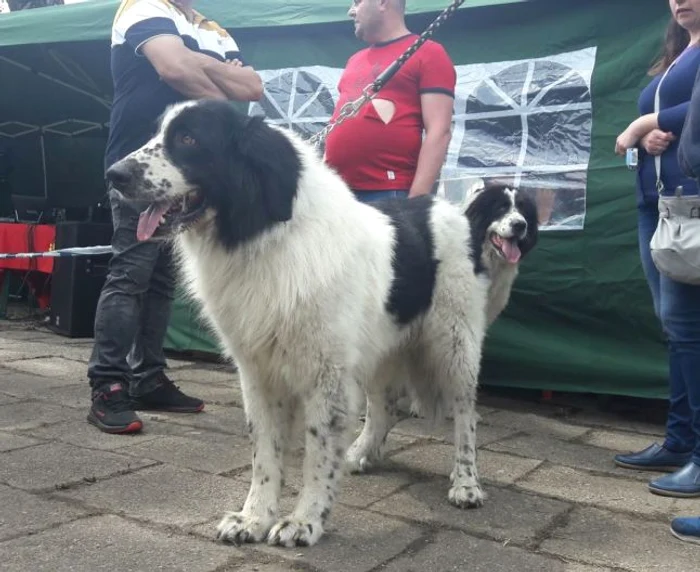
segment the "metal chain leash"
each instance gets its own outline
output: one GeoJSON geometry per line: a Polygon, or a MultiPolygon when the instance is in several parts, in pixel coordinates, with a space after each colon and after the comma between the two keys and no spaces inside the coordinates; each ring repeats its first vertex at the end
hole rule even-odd
{"type": "Polygon", "coordinates": [[[437,28],[441,25],[463,4],[465,0],[454,0],[452,4],[444,10],[438,16],[409,48],[382,72],[372,83],[365,87],[358,98],[345,104],[340,110],[335,121],[329,123],[322,129],[310,138],[309,142],[319,148],[332,130],[346,120],[355,116],[364,105],[376,96],[379,91],[398,71],[405,63],[433,34],[437,28]]]}
{"type": "MultiPolygon", "coordinates": [[[[321,146],[330,132],[342,122],[355,116],[363,105],[375,97],[379,91],[434,32],[437,28],[463,4],[465,0],[454,0],[452,4],[442,12],[407,50],[391,64],[370,84],[364,88],[360,97],[353,101],[347,103],[341,108],[335,121],[327,125],[308,140],[317,147],[321,146]]],[[[58,257],[67,257],[108,254],[112,252],[111,245],[101,246],[68,248],[48,252],[30,253],[0,253],[0,259],[58,257]]]]}

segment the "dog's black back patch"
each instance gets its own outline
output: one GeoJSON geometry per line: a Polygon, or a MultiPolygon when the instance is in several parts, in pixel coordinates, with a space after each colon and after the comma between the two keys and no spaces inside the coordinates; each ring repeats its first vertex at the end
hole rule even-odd
{"type": "Polygon", "coordinates": [[[438,262],[435,257],[434,239],[429,222],[433,199],[430,195],[407,199],[393,199],[380,201],[370,204],[389,216],[396,231],[396,241],[392,265],[394,277],[387,305],[387,311],[392,314],[400,325],[406,325],[428,310],[431,304],[436,281],[438,262]]]}

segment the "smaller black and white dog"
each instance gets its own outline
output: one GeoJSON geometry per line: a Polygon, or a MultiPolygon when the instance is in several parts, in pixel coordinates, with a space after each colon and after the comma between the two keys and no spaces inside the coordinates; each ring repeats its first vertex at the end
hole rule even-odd
{"type": "Polygon", "coordinates": [[[461,508],[482,506],[484,496],[476,469],[476,394],[484,336],[488,326],[506,305],[520,260],[535,246],[538,232],[535,205],[522,193],[502,187],[477,189],[463,210],[435,197],[388,201],[371,207],[356,200],[341,178],[323,162],[314,149],[293,132],[238,113],[226,102],[183,102],[166,111],[154,139],[110,168],[107,177],[127,197],[151,202],[140,218],[138,237],[144,241],[155,235],[174,238],[184,279],[226,352],[239,366],[244,403],[252,445],[252,476],[248,497],[240,512],[228,513],[218,526],[219,538],[235,542],[263,542],[287,546],[316,544],[335,501],[344,467],[361,472],[378,461],[387,435],[399,418],[397,401],[406,393],[424,414],[443,410],[455,416],[455,461],[448,501],[461,508]],[[290,440],[290,419],[297,410],[305,426],[304,484],[293,512],[286,517],[279,514],[284,452],[290,440]],[[352,425],[366,399],[365,427],[351,446],[352,425]]]}

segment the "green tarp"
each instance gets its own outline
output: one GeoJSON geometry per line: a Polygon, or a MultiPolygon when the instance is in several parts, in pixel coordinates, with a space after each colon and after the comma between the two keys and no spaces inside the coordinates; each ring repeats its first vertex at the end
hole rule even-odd
{"type": "MultiPolygon", "coordinates": [[[[0,46],[24,45],[39,42],[80,42],[110,38],[113,17],[120,0],[89,0],[86,2],[42,9],[40,14],[35,10],[19,11],[0,18],[0,46]]],[[[311,25],[346,21],[350,0],[287,1],[281,0],[202,0],[194,6],[203,13],[223,26],[235,29],[311,25]]],[[[443,10],[450,3],[431,0],[408,0],[407,14],[418,14],[443,10]]],[[[518,3],[529,0],[467,0],[462,9],[518,3]]]]}
{"type": "MultiPolygon", "coordinates": [[[[590,0],[586,2],[535,0],[528,2],[480,2],[491,5],[459,10],[435,35],[452,56],[459,74],[454,129],[442,190],[454,197],[477,172],[511,180],[533,192],[549,215],[544,217],[541,245],[524,264],[507,311],[492,328],[485,347],[483,383],[537,388],[666,397],[665,350],[640,265],[637,245],[634,176],[613,152],[615,136],[636,116],[636,98],[648,79],[644,74],[659,49],[668,15],[668,4],[654,0],[590,0]]],[[[110,91],[108,35],[115,2],[103,2],[0,16],[0,45],[15,44],[0,49],[0,136],[14,121],[36,126],[59,122],[65,132],[75,126],[70,119],[81,119],[86,134],[66,138],[81,153],[76,168],[101,159],[98,139],[104,135],[110,91]],[[87,147],[79,147],[76,141],[95,136],[87,147]]],[[[249,109],[309,135],[326,121],[336,95],[334,85],[347,59],[359,46],[346,15],[348,2],[289,2],[269,0],[251,3],[212,0],[201,4],[202,10],[231,29],[247,58],[264,75],[266,98],[249,109]]],[[[168,348],[216,351],[211,337],[197,322],[194,307],[179,297],[167,339],[168,348]]],[[[415,31],[424,29],[447,2],[408,2],[413,12],[408,22],[415,31]]],[[[91,183],[75,184],[75,193],[89,192],[86,186],[100,184],[94,177],[91,183]]],[[[59,140],[52,143],[70,154],[59,140]]]]}

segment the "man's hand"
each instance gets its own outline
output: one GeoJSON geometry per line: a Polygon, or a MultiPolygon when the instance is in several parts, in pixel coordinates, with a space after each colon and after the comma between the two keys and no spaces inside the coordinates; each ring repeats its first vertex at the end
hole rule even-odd
{"type": "Polygon", "coordinates": [[[670,132],[665,132],[658,129],[654,129],[642,138],[640,142],[646,152],[654,156],[661,155],[676,138],[674,134],[670,132]]]}
{"type": "Polygon", "coordinates": [[[409,192],[409,198],[430,193],[438,177],[446,156],[451,137],[451,126],[453,111],[453,98],[445,94],[433,93],[421,94],[422,115],[426,133],[421,147],[415,176],[409,192]]]}

